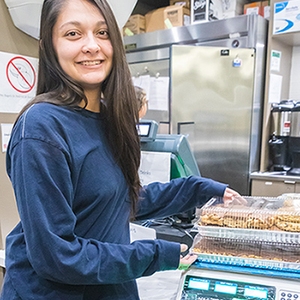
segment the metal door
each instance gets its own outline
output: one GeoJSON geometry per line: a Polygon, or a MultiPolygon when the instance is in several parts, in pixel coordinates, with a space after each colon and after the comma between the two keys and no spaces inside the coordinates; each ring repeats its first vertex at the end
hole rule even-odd
{"type": "Polygon", "coordinates": [[[196,158],[202,176],[212,178],[222,182],[229,183],[231,187],[243,194],[249,194],[249,170],[251,142],[259,137],[259,133],[253,131],[252,126],[253,114],[259,113],[259,108],[253,106],[254,83],[255,49],[232,49],[219,47],[187,46],[172,46],[171,65],[171,123],[172,133],[179,133],[187,135],[196,158]]]}

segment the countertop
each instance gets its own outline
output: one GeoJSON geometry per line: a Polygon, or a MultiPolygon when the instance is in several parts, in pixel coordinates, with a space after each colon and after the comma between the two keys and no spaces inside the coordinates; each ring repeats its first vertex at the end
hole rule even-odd
{"type": "Polygon", "coordinates": [[[252,179],[269,180],[287,181],[300,182],[300,176],[297,176],[287,175],[286,172],[282,171],[278,171],[276,172],[254,172],[250,174],[250,178],[252,179]]]}

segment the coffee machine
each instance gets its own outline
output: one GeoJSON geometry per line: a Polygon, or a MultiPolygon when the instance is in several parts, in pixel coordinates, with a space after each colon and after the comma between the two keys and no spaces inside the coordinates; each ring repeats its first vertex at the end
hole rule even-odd
{"type": "Polygon", "coordinates": [[[291,167],[287,172],[288,175],[291,175],[300,176],[300,102],[297,102],[291,111],[291,126],[289,142],[289,151],[291,159],[291,167]]]}
{"type": "Polygon", "coordinates": [[[270,171],[286,171],[290,169],[290,165],[291,161],[289,153],[289,143],[291,120],[291,112],[295,105],[294,101],[290,100],[283,100],[279,103],[275,103],[272,105],[271,116],[271,134],[269,142],[269,154],[270,159],[269,168],[270,171]]]}

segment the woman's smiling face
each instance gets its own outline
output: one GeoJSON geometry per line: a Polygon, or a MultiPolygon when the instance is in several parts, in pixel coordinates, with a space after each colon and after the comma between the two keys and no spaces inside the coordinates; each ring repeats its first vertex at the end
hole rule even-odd
{"type": "Polygon", "coordinates": [[[64,72],[75,81],[82,86],[85,92],[97,91],[101,91],[101,84],[107,77],[110,73],[112,68],[113,51],[107,26],[103,16],[96,6],[84,0],[69,0],[63,8],[53,29],[53,44],[60,65],[64,72]]]}

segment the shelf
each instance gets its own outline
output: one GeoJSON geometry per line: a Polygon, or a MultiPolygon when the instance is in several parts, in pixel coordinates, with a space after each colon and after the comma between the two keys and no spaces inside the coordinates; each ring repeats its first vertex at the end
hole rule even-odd
{"type": "Polygon", "coordinates": [[[299,176],[295,176],[287,175],[286,172],[282,171],[277,171],[279,172],[273,171],[275,172],[254,172],[250,174],[250,178],[252,179],[276,181],[281,181],[283,182],[288,181],[300,183],[300,178],[299,176]]]}
{"type": "Polygon", "coordinates": [[[155,9],[162,7],[168,6],[169,4],[169,0],[138,0],[136,5],[132,13],[132,15],[137,14],[145,15],[148,12],[155,9]]]}
{"type": "Polygon", "coordinates": [[[300,46],[300,33],[298,30],[297,32],[285,33],[272,35],[272,38],[282,42],[283,43],[287,45],[294,46],[300,46]]]}
{"type": "Polygon", "coordinates": [[[169,0],[149,0],[151,1],[147,0],[138,0],[139,3],[148,4],[146,5],[151,5],[151,6],[159,8],[159,7],[168,6],[169,4],[169,0]]]}

